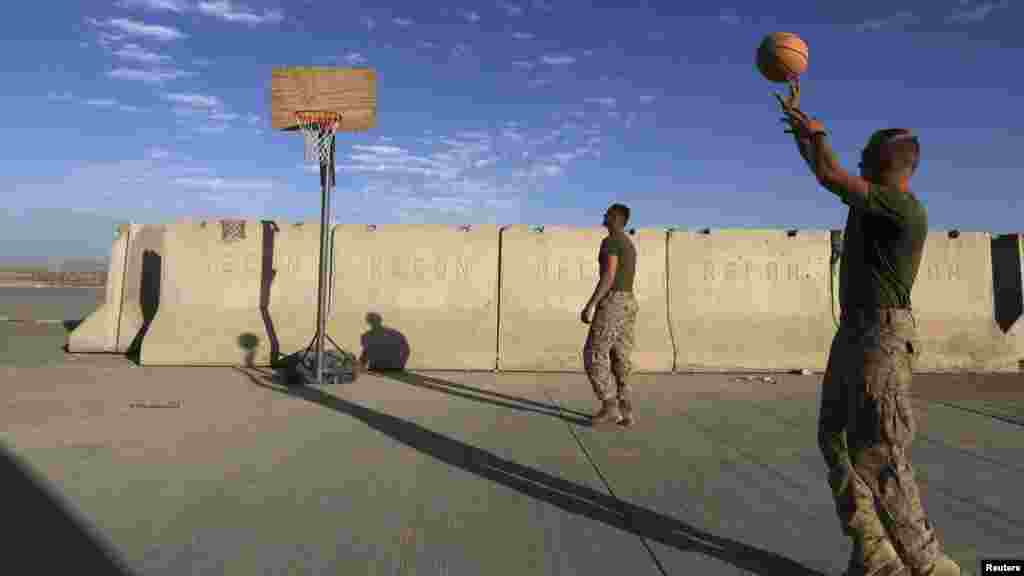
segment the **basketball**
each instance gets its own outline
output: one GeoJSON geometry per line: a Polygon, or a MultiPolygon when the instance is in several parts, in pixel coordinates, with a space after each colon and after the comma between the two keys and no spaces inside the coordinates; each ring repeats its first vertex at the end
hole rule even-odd
{"type": "Polygon", "coordinates": [[[803,73],[807,70],[809,52],[807,44],[796,34],[783,32],[778,32],[766,36],[761,43],[757,51],[756,60],[759,71],[767,80],[777,83],[785,83],[791,78],[803,73]]]}

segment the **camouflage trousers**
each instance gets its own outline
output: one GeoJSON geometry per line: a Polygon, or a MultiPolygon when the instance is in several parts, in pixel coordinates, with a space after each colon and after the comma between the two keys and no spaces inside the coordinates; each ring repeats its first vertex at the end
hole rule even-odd
{"type": "Polygon", "coordinates": [[[924,511],[919,490],[907,452],[917,430],[909,396],[914,362],[919,352],[915,321],[908,310],[884,309],[845,316],[832,344],[822,389],[818,433],[819,446],[828,467],[830,484],[843,531],[848,535],[889,539],[907,567],[915,574],[924,574],[941,555],[940,543],[924,511]]]}
{"type": "Polygon", "coordinates": [[[599,400],[607,400],[617,397],[611,386],[613,377],[616,383],[617,395],[619,399],[629,399],[630,389],[628,380],[632,370],[631,357],[634,346],[635,324],[639,308],[633,293],[612,291],[608,293],[597,305],[583,352],[584,367],[587,375],[599,400]]]}

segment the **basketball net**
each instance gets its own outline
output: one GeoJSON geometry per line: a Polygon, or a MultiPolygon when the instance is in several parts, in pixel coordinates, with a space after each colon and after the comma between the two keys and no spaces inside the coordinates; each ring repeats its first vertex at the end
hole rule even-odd
{"type": "Polygon", "coordinates": [[[322,165],[329,163],[331,153],[331,146],[336,132],[340,126],[341,117],[339,113],[329,112],[297,111],[295,115],[305,139],[305,160],[309,162],[317,162],[322,165]]]}

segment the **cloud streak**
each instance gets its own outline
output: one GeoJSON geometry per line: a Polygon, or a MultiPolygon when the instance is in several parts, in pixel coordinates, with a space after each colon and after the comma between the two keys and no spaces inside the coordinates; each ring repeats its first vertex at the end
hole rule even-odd
{"type": "Polygon", "coordinates": [[[169,81],[193,76],[193,74],[182,70],[149,70],[126,68],[116,68],[109,71],[107,75],[113,79],[136,81],[140,81],[149,84],[161,84],[169,81]]]}
{"type": "Polygon", "coordinates": [[[887,18],[868,20],[860,24],[855,28],[860,32],[873,32],[888,28],[902,28],[906,26],[920,23],[920,18],[916,15],[907,11],[901,11],[887,18]]]}
{"type": "Polygon", "coordinates": [[[123,59],[148,64],[158,64],[170,60],[169,56],[164,55],[149,51],[136,44],[127,44],[113,54],[123,59]]]}
{"type": "Polygon", "coordinates": [[[215,1],[200,1],[197,6],[199,13],[233,23],[242,23],[252,25],[273,24],[283,21],[283,13],[278,10],[265,10],[262,15],[254,12],[248,7],[243,5],[236,5],[230,0],[219,0],[215,1]]]}
{"type": "Polygon", "coordinates": [[[204,189],[215,192],[231,190],[271,190],[274,186],[274,181],[267,179],[229,179],[217,177],[212,178],[194,177],[181,177],[173,179],[175,183],[184,187],[204,189]]]}
{"type": "Polygon", "coordinates": [[[122,18],[108,20],[107,25],[121,32],[126,35],[144,37],[164,42],[185,39],[188,35],[173,27],[146,24],[138,21],[122,18]]]}
{"type": "Polygon", "coordinates": [[[167,11],[177,13],[184,13],[188,8],[188,4],[183,0],[121,0],[118,5],[125,8],[139,8],[154,11],[167,11]]]}
{"type": "Polygon", "coordinates": [[[170,102],[195,108],[202,108],[206,109],[219,108],[223,105],[220,99],[215,96],[211,96],[192,93],[170,93],[162,95],[164,99],[170,102]]]}
{"type": "Polygon", "coordinates": [[[967,7],[968,2],[961,0],[962,7],[955,10],[946,20],[947,23],[969,24],[981,22],[985,20],[994,12],[1001,9],[1009,7],[1009,0],[1001,0],[998,2],[985,1],[972,7],[967,7]]]}
{"type": "Polygon", "coordinates": [[[571,65],[577,61],[574,57],[567,55],[546,55],[541,58],[543,62],[551,66],[560,66],[571,65]]]}

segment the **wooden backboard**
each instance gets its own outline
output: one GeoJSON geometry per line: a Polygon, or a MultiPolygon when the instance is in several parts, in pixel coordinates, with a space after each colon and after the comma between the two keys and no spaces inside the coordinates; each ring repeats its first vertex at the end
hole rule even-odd
{"type": "Polygon", "coordinates": [[[273,69],[271,83],[271,128],[282,130],[295,130],[299,128],[294,115],[294,111],[331,111],[343,114],[339,131],[364,131],[376,126],[376,71],[368,68],[290,67],[273,69]]]}

